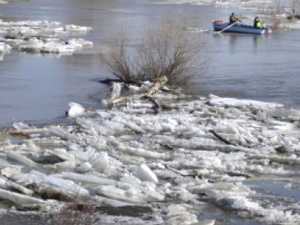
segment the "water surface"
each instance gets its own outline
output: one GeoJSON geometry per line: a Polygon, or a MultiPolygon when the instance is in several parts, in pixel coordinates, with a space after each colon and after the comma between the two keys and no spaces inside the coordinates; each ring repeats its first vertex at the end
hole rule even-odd
{"type": "MultiPolygon", "coordinates": [[[[122,29],[126,30],[133,43],[142,31],[150,27],[156,27],[160,20],[172,12],[179,11],[186,15],[190,27],[209,30],[209,33],[201,34],[195,34],[195,38],[200,38],[206,41],[205,53],[212,58],[207,73],[203,76],[195,77],[187,88],[197,95],[205,95],[212,93],[217,95],[256,99],[282,103],[290,107],[299,108],[299,74],[300,60],[298,56],[300,48],[299,41],[299,31],[280,31],[268,36],[236,35],[213,35],[211,21],[216,18],[226,18],[233,9],[229,8],[183,4],[154,4],[150,1],[112,0],[85,0],[33,0],[29,1],[22,1],[0,6],[0,15],[3,20],[44,20],[59,21],[65,24],[73,24],[92,27],[93,31],[82,37],[93,42],[96,46],[92,49],[78,52],[71,56],[51,57],[42,57],[15,52],[5,55],[4,61],[0,62],[0,126],[6,126],[15,121],[43,122],[59,120],[63,119],[68,102],[75,101],[88,107],[101,108],[101,100],[106,94],[108,87],[95,81],[111,75],[104,71],[99,60],[99,49],[109,43],[116,32],[122,29]]],[[[239,14],[252,14],[248,11],[235,10],[239,14]]]]}
{"type": "MultiPolygon", "coordinates": [[[[101,100],[106,94],[109,88],[97,82],[98,79],[110,76],[107,72],[103,71],[99,58],[99,50],[111,41],[112,36],[121,29],[125,29],[134,43],[142,31],[150,27],[155,27],[161,19],[175,11],[181,11],[187,16],[190,27],[208,30],[211,32],[200,34],[195,34],[195,38],[202,38],[206,43],[205,54],[212,57],[206,75],[194,77],[188,88],[196,95],[206,95],[210,93],[218,95],[278,102],[285,104],[289,107],[299,108],[299,81],[300,58],[299,31],[279,31],[267,36],[237,35],[213,35],[211,21],[216,18],[226,18],[233,10],[229,8],[215,8],[211,6],[155,4],[145,0],[50,0],[32,0],[16,2],[6,5],[0,5],[0,15],[3,20],[44,20],[59,21],[65,24],[73,24],[92,27],[93,31],[82,37],[95,43],[95,48],[78,52],[71,56],[39,56],[26,54],[14,51],[6,55],[0,65],[0,127],[9,126],[14,121],[23,121],[37,123],[56,122],[65,120],[64,112],[67,108],[68,102],[75,101],[87,107],[102,108],[101,100]]],[[[229,224],[258,224],[254,221],[242,220],[227,214],[213,207],[212,211],[207,213],[207,218],[225,218],[229,224]]],[[[275,185],[263,181],[260,186],[267,189],[274,188],[274,192],[286,193],[275,185]]],[[[293,193],[299,200],[299,191],[293,193]]],[[[236,13],[252,13],[240,10],[236,13]]]]}

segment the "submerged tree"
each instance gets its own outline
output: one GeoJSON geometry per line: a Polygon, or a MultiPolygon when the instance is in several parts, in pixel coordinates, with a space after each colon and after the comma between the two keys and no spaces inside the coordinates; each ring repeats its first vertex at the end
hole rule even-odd
{"type": "Polygon", "coordinates": [[[195,34],[190,33],[187,29],[186,23],[184,18],[180,16],[173,16],[163,21],[157,29],[148,29],[143,33],[138,45],[130,46],[129,39],[125,32],[121,32],[110,46],[111,51],[102,57],[104,64],[109,71],[119,79],[125,82],[135,82],[145,80],[154,81],[163,76],[167,76],[169,84],[181,85],[194,75],[203,73],[206,69],[208,57],[204,57],[204,44],[198,35],[195,39],[195,34]]]}

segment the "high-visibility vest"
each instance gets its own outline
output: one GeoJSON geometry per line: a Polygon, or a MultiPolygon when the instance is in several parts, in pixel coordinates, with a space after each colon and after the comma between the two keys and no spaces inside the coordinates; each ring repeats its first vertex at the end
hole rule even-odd
{"type": "Polygon", "coordinates": [[[262,28],[262,22],[259,20],[257,23],[257,28],[262,28]]]}

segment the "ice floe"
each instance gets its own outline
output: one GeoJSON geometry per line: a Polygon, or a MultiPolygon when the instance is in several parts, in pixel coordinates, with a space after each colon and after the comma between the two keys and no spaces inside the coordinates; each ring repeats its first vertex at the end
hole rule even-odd
{"type": "Polygon", "coordinates": [[[69,110],[66,112],[67,116],[72,117],[77,117],[83,115],[86,111],[86,109],[81,105],[75,102],[71,102],[67,105],[69,105],[69,110]]]}
{"type": "Polygon", "coordinates": [[[24,21],[4,21],[0,20],[0,33],[2,37],[0,44],[0,54],[2,55],[9,52],[12,49],[29,53],[42,54],[57,54],[61,55],[68,54],[73,54],[74,52],[83,48],[91,47],[94,44],[90,41],[88,41],[81,38],[74,38],[73,36],[85,34],[93,29],[90,27],[86,27],[74,25],[63,25],[59,22],[53,21],[30,21],[32,20],[24,21]]]}
{"type": "MultiPolygon", "coordinates": [[[[188,96],[158,92],[153,95],[163,109],[157,114],[150,103],[143,100],[133,99],[119,103],[110,109],[98,109],[87,113],[84,107],[77,103],[72,103],[71,107],[79,108],[80,113],[69,111],[71,124],[48,125],[37,127],[21,122],[15,122],[9,133],[2,132],[1,155],[0,196],[16,205],[39,205],[41,209],[51,211],[59,208],[66,203],[64,199],[72,199],[79,202],[83,199],[90,204],[104,204],[113,207],[124,207],[129,206],[152,208],[151,220],[140,218],[143,224],[166,224],[219,223],[218,218],[201,218],[201,209],[211,204],[243,218],[246,217],[266,223],[292,223],[299,220],[300,212],[293,197],[288,198],[274,193],[264,193],[250,185],[251,181],[274,179],[283,180],[289,178],[285,186],[297,189],[298,169],[300,164],[299,127],[300,111],[293,109],[287,109],[281,104],[231,98],[223,98],[212,95],[191,100],[188,96]],[[13,135],[24,135],[19,141],[13,141],[13,135]]],[[[118,86],[117,97],[121,92],[118,86]]],[[[138,89],[132,88],[134,92],[138,89]]]]}
{"type": "Polygon", "coordinates": [[[153,171],[151,171],[151,169],[145,164],[141,164],[139,168],[137,173],[137,177],[141,179],[143,181],[150,181],[156,183],[158,183],[158,181],[157,177],[153,171]]]}

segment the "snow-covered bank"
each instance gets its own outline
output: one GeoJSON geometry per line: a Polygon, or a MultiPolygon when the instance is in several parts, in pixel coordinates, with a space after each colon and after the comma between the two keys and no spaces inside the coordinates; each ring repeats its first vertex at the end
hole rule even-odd
{"type": "Polygon", "coordinates": [[[89,27],[84,27],[70,24],[68,25],[63,25],[59,22],[41,21],[27,21],[9,22],[0,20],[0,33],[2,37],[0,40],[0,54],[3,55],[7,53],[12,49],[25,52],[38,54],[57,54],[62,55],[67,54],[71,54],[75,51],[84,48],[92,46],[93,44],[92,42],[85,40],[81,38],[72,38],[72,36],[81,35],[86,33],[93,29],[89,27]]]}
{"type": "MultiPolygon", "coordinates": [[[[300,164],[299,126],[300,110],[285,109],[283,105],[258,101],[221,98],[212,95],[208,97],[190,100],[184,96],[163,93],[159,92],[152,96],[162,105],[162,111],[155,115],[151,103],[140,100],[134,100],[120,104],[109,110],[82,111],[81,116],[70,118],[74,123],[70,125],[51,125],[36,127],[21,123],[15,123],[13,129],[2,134],[0,166],[1,170],[0,183],[0,196],[12,205],[29,209],[34,207],[42,212],[57,211],[71,199],[79,202],[116,207],[136,206],[147,207],[152,210],[145,212],[146,217],[140,216],[139,223],[150,224],[190,224],[207,219],[200,216],[210,204],[244,218],[250,218],[264,222],[294,224],[300,220],[300,211],[293,197],[284,197],[271,193],[263,194],[249,185],[249,181],[257,180],[261,177],[276,179],[286,183],[288,187],[297,189],[298,168],[300,164]],[[25,138],[14,138],[20,134],[25,138]]],[[[129,224],[131,220],[124,216],[116,216],[129,224]]],[[[217,215],[210,223],[221,224],[217,215]]]]}
{"type": "Polygon", "coordinates": [[[154,1],[154,2],[162,4],[162,3],[166,4],[183,4],[202,5],[212,5],[224,7],[224,6],[229,7],[233,7],[251,9],[255,9],[259,7],[263,4],[264,5],[269,5],[274,3],[274,0],[268,0],[264,1],[258,0],[213,0],[160,0],[162,1],[156,0],[158,1],[154,1]]]}

